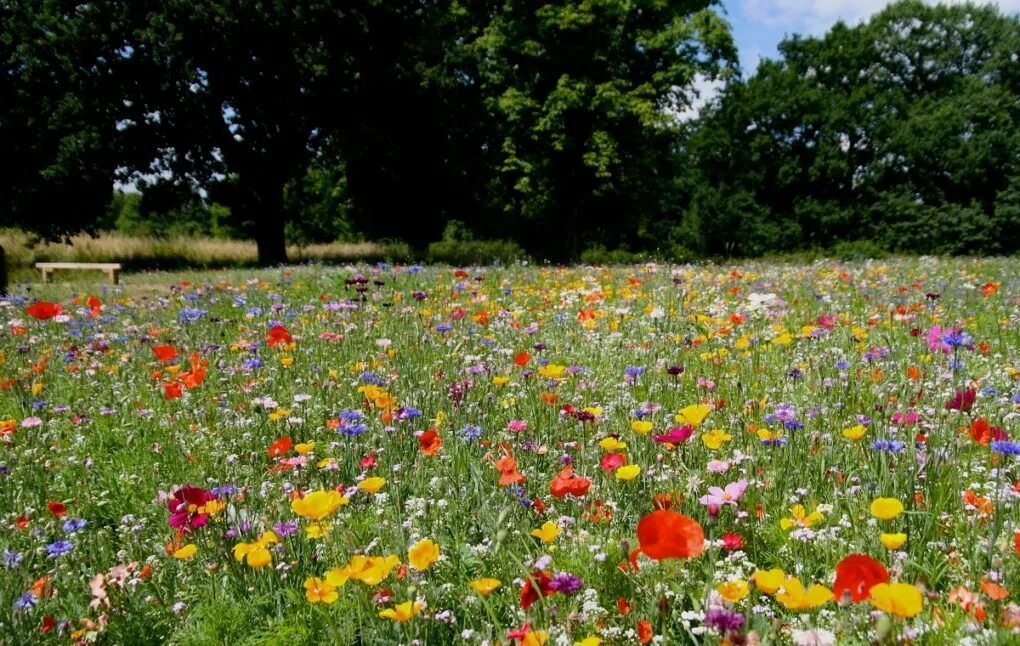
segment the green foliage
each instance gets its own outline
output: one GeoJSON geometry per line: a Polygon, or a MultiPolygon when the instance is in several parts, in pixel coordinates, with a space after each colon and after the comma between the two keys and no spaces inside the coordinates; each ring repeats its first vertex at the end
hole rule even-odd
{"type": "Polygon", "coordinates": [[[527,259],[527,253],[517,242],[506,240],[487,240],[475,239],[474,234],[464,223],[452,219],[447,224],[441,241],[432,243],[428,246],[427,257],[428,261],[457,265],[486,264],[497,262],[506,263],[527,259]]]}

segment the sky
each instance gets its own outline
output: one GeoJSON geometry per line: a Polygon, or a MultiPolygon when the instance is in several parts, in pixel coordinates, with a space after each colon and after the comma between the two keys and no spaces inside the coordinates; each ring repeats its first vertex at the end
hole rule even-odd
{"type": "MultiPolygon", "coordinates": [[[[753,73],[760,58],[777,58],[777,44],[788,34],[822,35],[839,19],[852,24],[868,18],[889,4],[891,0],[722,0],[740,53],[741,67],[745,74],[753,73]]],[[[990,0],[1006,13],[1020,13],[1020,0],[990,0]]],[[[936,0],[924,0],[929,4],[937,4],[936,0]]]]}

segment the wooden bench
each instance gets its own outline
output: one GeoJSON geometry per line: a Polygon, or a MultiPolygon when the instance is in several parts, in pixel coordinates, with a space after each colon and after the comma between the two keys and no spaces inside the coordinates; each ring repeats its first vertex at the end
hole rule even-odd
{"type": "Polygon", "coordinates": [[[118,263],[85,263],[63,262],[39,262],[34,266],[42,271],[42,282],[46,284],[55,270],[100,270],[106,272],[111,283],[115,284],[119,284],[119,276],[122,266],[118,263]]]}

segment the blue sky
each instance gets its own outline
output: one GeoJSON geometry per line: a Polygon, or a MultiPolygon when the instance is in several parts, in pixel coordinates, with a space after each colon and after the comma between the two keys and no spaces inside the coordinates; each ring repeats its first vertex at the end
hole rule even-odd
{"type": "MultiPolygon", "coordinates": [[[[753,72],[760,58],[775,58],[777,53],[776,47],[786,34],[823,35],[839,18],[851,23],[865,19],[889,4],[889,0],[722,0],[740,53],[741,65],[746,75],[753,72]]],[[[1020,12],[1020,0],[994,0],[990,3],[1000,6],[1001,10],[1010,13],[1020,12]]],[[[924,0],[930,4],[936,4],[935,0],[924,0]]]]}

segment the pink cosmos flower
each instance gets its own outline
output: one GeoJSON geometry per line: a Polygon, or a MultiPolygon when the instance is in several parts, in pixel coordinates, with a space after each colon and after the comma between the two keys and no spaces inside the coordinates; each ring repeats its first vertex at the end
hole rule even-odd
{"type": "Polygon", "coordinates": [[[170,526],[185,532],[204,526],[207,521],[208,515],[203,513],[204,505],[215,498],[213,494],[201,488],[185,485],[174,492],[172,496],[167,499],[167,507],[170,514],[169,522],[170,526]]]}
{"type": "Polygon", "coordinates": [[[672,428],[665,434],[652,436],[654,441],[660,443],[680,444],[690,438],[694,432],[694,428],[688,425],[672,428]]]}
{"type": "Polygon", "coordinates": [[[709,487],[708,494],[700,498],[700,503],[709,507],[709,514],[715,515],[724,505],[729,505],[736,506],[738,501],[742,496],[745,491],[748,484],[746,480],[741,480],[726,485],[725,489],[715,486],[709,487]]]}

